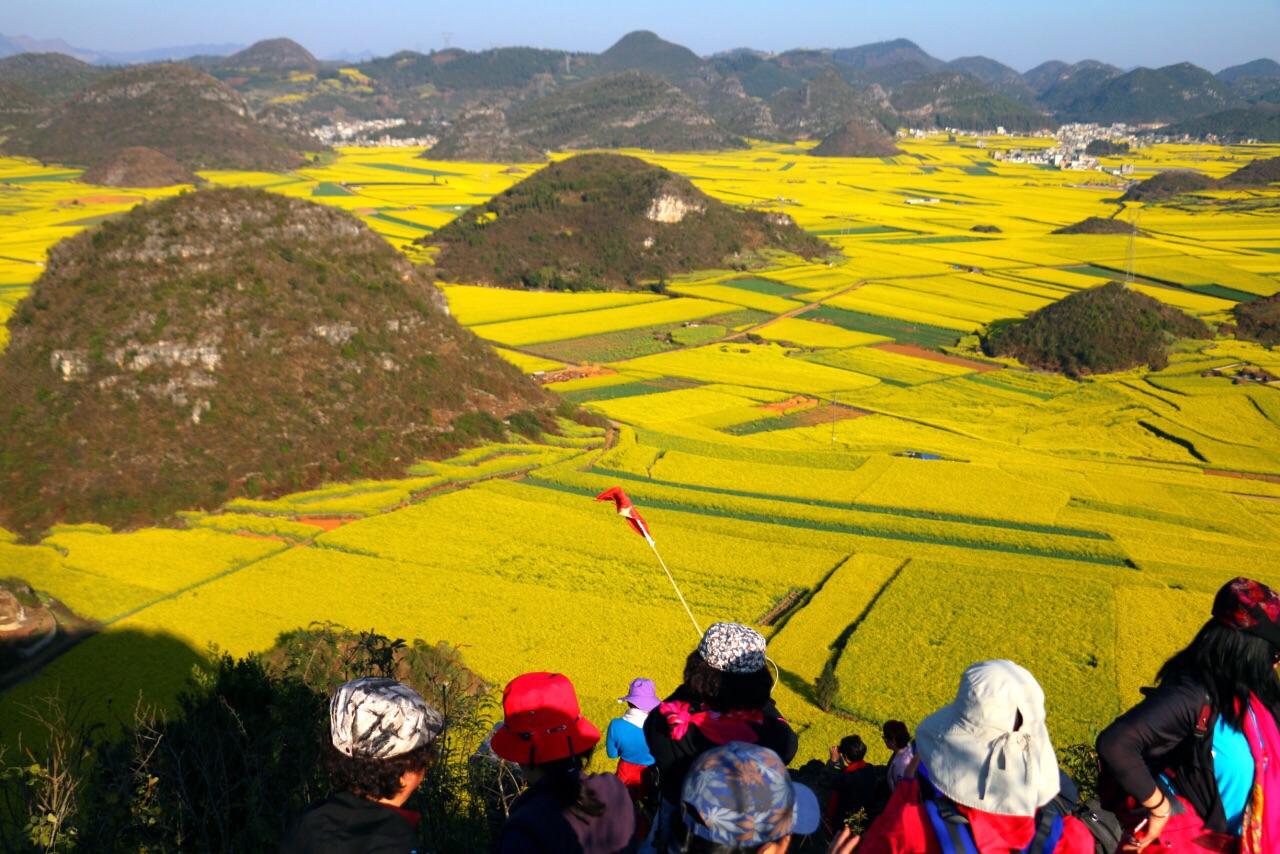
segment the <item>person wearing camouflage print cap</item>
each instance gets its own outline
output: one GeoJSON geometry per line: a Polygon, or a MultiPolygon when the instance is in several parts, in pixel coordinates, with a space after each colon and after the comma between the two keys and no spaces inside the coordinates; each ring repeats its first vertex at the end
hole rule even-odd
{"type": "Polygon", "coordinates": [[[657,768],[660,803],[653,838],[661,850],[678,851],[686,835],[685,825],[679,820],[682,783],[693,762],[705,752],[733,741],[759,745],[776,753],[785,764],[794,758],[798,745],[798,737],[778,711],[771,698],[773,679],[766,660],[765,639],[755,630],[741,624],[724,622],[711,625],[686,660],[683,683],[645,719],[644,735],[657,768]]]}
{"type": "Polygon", "coordinates": [[[433,746],[443,731],[444,719],[411,687],[392,679],[366,676],[341,685],[331,699],[329,737],[321,752],[321,766],[331,782],[331,795],[314,803],[292,824],[280,849],[285,854],[374,854],[407,854],[421,849],[417,831],[420,815],[402,807],[424,778],[431,759],[433,746]]]}

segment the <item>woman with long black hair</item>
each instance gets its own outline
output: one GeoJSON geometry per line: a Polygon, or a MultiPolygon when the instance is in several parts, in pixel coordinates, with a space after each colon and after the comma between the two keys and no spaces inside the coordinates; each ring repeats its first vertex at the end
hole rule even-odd
{"type": "Polygon", "coordinates": [[[1130,833],[1122,851],[1140,852],[1158,841],[1157,850],[1175,852],[1215,851],[1236,854],[1269,854],[1280,850],[1280,684],[1275,668],[1280,659],[1280,595],[1264,584],[1242,577],[1225,584],[1216,594],[1210,619],[1187,647],[1174,655],[1159,669],[1157,688],[1103,731],[1096,742],[1104,773],[1130,800],[1119,812],[1130,833]]]}

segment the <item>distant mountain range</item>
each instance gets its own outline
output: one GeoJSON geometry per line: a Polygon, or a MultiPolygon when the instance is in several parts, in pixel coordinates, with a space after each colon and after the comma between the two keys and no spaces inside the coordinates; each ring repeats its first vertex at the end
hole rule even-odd
{"type": "MultiPolygon", "coordinates": [[[[1054,129],[1063,122],[1125,123],[1232,140],[1280,141],[1280,61],[1259,58],[1212,73],[1189,63],[1125,70],[1099,61],[1046,62],[1023,73],[986,56],[967,56],[944,62],[905,38],[839,49],[797,49],[771,54],[744,48],[703,57],[650,31],[635,31],[599,54],[527,47],[407,52],[360,62],[322,60],[288,37],[263,40],[248,47],[199,45],[148,52],[146,56],[192,52],[181,64],[204,73],[232,92],[247,123],[266,126],[276,140],[298,140],[311,129],[340,122],[401,118],[412,138],[437,137],[436,158],[529,162],[557,149],[637,147],[674,151],[737,146],[743,139],[820,141],[843,131],[824,151],[860,150],[869,155],[892,142],[876,136],[902,127],[1029,132],[1054,129]]],[[[0,77],[0,137],[7,152],[87,165],[104,162],[125,146],[151,147],[189,169],[211,162],[209,152],[195,153],[184,115],[209,112],[181,94],[165,102],[174,121],[163,139],[145,131],[155,122],[139,120],[128,138],[102,137],[120,123],[107,114],[90,118],[93,100],[71,103],[107,77],[106,54],[81,51],[64,43],[0,38],[0,77]]],[[[244,160],[264,163],[267,143],[250,140],[247,127],[234,131],[245,147],[244,160]]],[[[231,120],[219,113],[216,124],[229,132],[231,120]]]]}

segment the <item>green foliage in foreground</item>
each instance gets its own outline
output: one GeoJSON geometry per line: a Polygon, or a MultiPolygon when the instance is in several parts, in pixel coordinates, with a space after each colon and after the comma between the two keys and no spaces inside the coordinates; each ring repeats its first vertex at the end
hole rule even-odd
{"type": "Polygon", "coordinates": [[[89,723],[82,704],[53,695],[37,701],[27,710],[45,735],[44,744],[27,744],[0,755],[0,850],[58,852],[141,851],[268,851],[276,848],[289,821],[328,789],[316,769],[320,745],[327,736],[328,701],[333,689],[349,679],[367,675],[392,676],[412,685],[446,716],[446,731],[438,742],[427,780],[406,806],[424,813],[420,830],[438,851],[487,850],[491,828],[503,820],[504,791],[517,789],[509,774],[501,781],[494,767],[467,762],[473,749],[489,731],[488,685],[465,667],[455,649],[315,624],[282,635],[276,647],[264,655],[238,659],[216,652],[205,666],[196,666],[187,689],[167,714],[142,701],[116,736],[103,723],[89,723]]]}

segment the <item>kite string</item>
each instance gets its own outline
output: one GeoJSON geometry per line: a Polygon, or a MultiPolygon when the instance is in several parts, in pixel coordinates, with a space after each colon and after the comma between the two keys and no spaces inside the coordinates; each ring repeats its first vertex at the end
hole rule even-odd
{"type": "Polygon", "coordinates": [[[684,608],[695,628],[700,639],[703,633],[692,613],[674,579],[667,567],[656,547],[656,543],[650,538],[646,537],[647,540],[659,561],[663,569],[678,597],[680,602],[684,608]]]}

